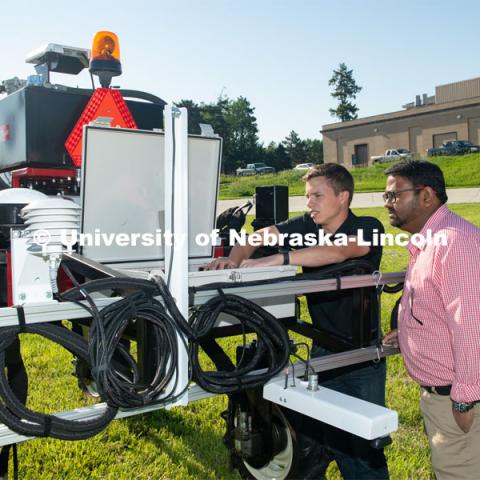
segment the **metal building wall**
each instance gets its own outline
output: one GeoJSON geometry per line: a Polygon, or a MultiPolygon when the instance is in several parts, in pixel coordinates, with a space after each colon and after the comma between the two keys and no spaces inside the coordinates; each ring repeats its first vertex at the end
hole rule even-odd
{"type": "Polygon", "coordinates": [[[440,136],[455,133],[456,138],[460,140],[469,140],[476,144],[480,143],[480,103],[468,107],[462,106],[452,109],[431,112],[427,114],[394,119],[387,121],[378,121],[374,123],[357,125],[350,127],[346,124],[344,128],[326,129],[322,131],[325,162],[334,162],[342,164],[348,167],[352,167],[352,156],[355,152],[355,146],[361,144],[368,144],[368,156],[382,155],[386,149],[395,148],[408,148],[416,155],[425,156],[427,149],[433,147],[436,136],[440,140],[440,136]]]}
{"type": "Polygon", "coordinates": [[[473,79],[442,85],[436,87],[435,102],[436,104],[440,104],[469,98],[480,97],[480,78],[475,78],[473,79]]]}

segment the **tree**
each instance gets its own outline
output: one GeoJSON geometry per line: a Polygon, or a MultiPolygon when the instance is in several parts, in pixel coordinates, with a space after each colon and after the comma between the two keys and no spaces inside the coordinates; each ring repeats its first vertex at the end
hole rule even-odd
{"type": "Polygon", "coordinates": [[[178,107],[185,107],[188,111],[188,132],[194,134],[200,134],[201,130],[199,124],[202,123],[210,124],[213,128],[215,132],[223,138],[227,130],[224,116],[224,112],[229,102],[229,100],[225,98],[219,97],[216,103],[207,104],[203,103],[198,104],[191,100],[183,99],[174,104],[178,107]]]}
{"type": "Polygon", "coordinates": [[[263,152],[263,156],[262,161],[268,165],[274,167],[277,172],[283,170],[290,169],[292,166],[290,158],[286,151],[285,147],[282,143],[276,144],[275,142],[271,142],[266,148],[263,145],[260,147],[263,152]]]}
{"type": "Polygon", "coordinates": [[[258,157],[258,129],[254,113],[254,109],[246,98],[241,96],[235,100],[229,101],[225,108],[224,117],[227,128],[226,136],[224,138],[224,171],[230,172],[241,166],[245,166],[248,163],[252,163],[256,161],[258,157]]]}
{"type": "MultiPolygon", "coordinates": [[[[206,104],[204,103],[200,104],[202,123],[210,124],[213,128],[215,133],[224,139],[228,136],[228,126],[225,119],[225,113],[231,101],[226,97],[220,96],[215,103],[206,104]]],[[[225,144],[224,149],[225,151],[225,144]]]]}
{"type": "Polygon", "coordinates": [[[306,154],[305,143],[293,129],[288,136],[284,139],[282,143],[288,156],[290,159],[292,165],[295,165],[306,162],[306,154]]]}
{"type": "Polygon", "coordinates": [[[334,70],[332,78],[329,81],[329,85],[334,86],[334,90],[331,96],[340,101],[336,109],[329,109],[330,114],[339,118],[342,122],[355,119],[359,116],[357,115],[358,109],[356,105],[351,102],[350,99],[355,99],[357,94],[362,90],[362,87],[358,86],[353,77],[353,70],[348,70],[348,69],[345,63],[341,63],[338,69],[334,70]]]}
{"type": "Polygon", "coordinates": [[[215,103],[203,103],[198,104],[191,100],[181,100],[175,104],[179,107],[187,107],[189,115],[189,133],[200,133],[199,123],[211,124],[214,130],[223,140],[223,156],[222,169],[223,173],[232,173],[238,167],[261,160],[263,153],[263,148],[258,141],[258,129],[254,113],[254,109],[246,98],[242,97],[232,100],[222,93],[215,103]]]}
{"type": "Polygon", "coordinates": [[[255,109],[244,96],[233,100],[222,94],[215,102],[207,103],[198,103],[189,99],[183,99],[177,102],[175,106],[188,108],[188,133],[199,134],[200,130],[199,123],[211,124],[214,130],[223,140],[222,173],[234,173],[237,167],[243,167],[249,163],[263,162],[279,171],[289,169],[298,164],[309,162],[317,164],[323,162],[323,146],[321,140],[311,139],[302,140],[294,130],[280,143],[272,142],[266,146],[259,141],[257,123],[254,113],[255,109]]]}
{"type": "Polygon", "coordinates": [[[304,141],[306,150],[306,163],[320,164],[324,163],[323,152],[323,141],[316,139],[307,139],[304,141]]]}

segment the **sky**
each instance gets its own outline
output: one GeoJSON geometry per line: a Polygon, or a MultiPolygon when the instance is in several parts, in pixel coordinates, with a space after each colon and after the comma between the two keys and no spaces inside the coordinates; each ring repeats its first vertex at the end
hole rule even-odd
{"type": "MultiPolygon", "coordinates": [[[[46,0],[42,2],[7,2],[2,6],[0,36],[2,51],[0,63],[0,81],[16,76],[23,78],[34,73],[33,66],[23,62],[28,53],[47,42],[89,48],[96,30],[114,31],[119,37],[123,74],[112,82],[120,87],[150,92],[170,102],[188,98],[198,102],[214,102],[221,93],[231,98],[246,97],[255,109],[260,140],[265,143],[282,141],[293,129],[303,138],[321,139],[321,126],[337,121],[327,111],[335,105],[328,82],[334,69],[343,61],[352,69],[357,83],[363,87],[356,100],[360,117],[401,110],[403,104],[413,101],[417,94],[434,94],[435,86],[480,76],[478,57],[478,26],[480,7],[478,0],[243,0],[98,1],[85,0],[74,2],[46,0]]],[[[76,76],[52,74],[53,83],[90,87],[90,79],[86,70],[76,76]]]]}

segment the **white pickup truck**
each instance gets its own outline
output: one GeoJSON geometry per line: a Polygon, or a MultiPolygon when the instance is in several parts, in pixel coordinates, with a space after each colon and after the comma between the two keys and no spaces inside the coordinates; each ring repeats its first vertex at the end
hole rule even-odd
{"type": "Polygon", "coordinates": [[[398,148],[396,149],[387,149],[383,155],[377,156],[372,156],[371,159],[372,163],[382,163],[386,162],[399,160],[408,159],[413,157],[412,153],[408,149],[402,148],[398,148]]]}
{"type": "Polygon", "coordinates": [[[239,168],[235,171],[237,176],[246,176],[260,174],[275,173],[275,168],[269,166],[264,163],[252,163],[247,165],[245,169],[239,168]]]}

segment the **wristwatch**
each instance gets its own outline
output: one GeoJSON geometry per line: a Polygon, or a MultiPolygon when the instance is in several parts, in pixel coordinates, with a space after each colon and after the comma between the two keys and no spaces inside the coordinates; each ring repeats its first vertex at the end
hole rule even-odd
{"type": "Polygon", "coordinates": [[[453,410],[460,413],[465,413],[471,410],[474,406],[476,402],[457,402],[452,400],[452,402],[453,410]]]}

